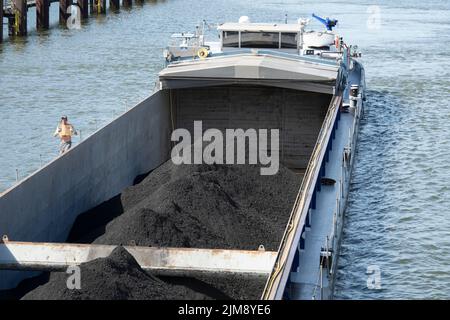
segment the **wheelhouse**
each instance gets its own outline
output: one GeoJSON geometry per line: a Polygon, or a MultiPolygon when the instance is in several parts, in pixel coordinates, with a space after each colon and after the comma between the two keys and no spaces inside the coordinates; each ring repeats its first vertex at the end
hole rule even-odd
{"type": "Polygon", "coordinates": [[[301,36],[303,25],[301,24],[273,24],[263,23],[259,24],[253,23],[224,23],[218,27],[221,45],[221,49],[224,51],[231,48],[250,48],[273,49],[279,49],[286,51],[299,50],[301,46],[301,36]]]}

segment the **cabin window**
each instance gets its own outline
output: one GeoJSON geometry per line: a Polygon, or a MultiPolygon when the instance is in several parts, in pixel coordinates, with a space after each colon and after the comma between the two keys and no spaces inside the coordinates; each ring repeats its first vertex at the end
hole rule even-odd
{"type": "Polygon", "coordinates": [[[241,32],[241,48],[279,48],[279,33],[271,32],[241,32]]]}
{"type": "Polygon", "coordinates": [[[297,48],[298,40],[298,33],[281,33],[281,48],[291,48],[295,49],[297,48]]]}
{"type": "Polygon", "coordinates": [[[223,46],[226,47],[239,47],[239,32],[237,31],[224,31],[223,34],[223,46]]]}

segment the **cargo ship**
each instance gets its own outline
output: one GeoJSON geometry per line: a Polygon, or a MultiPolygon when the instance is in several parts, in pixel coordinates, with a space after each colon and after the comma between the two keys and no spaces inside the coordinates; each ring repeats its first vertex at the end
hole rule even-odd
{"type": "Polygon", "coordinates": [[[256,275],[264,278],[265,286],[259,296],[263,299],[332,299],[344,214],[355,155],[355,148],[365,97],[365,74],[357,46],[348,45],[334,30],[337,20],[312,15],[326,26],[324,31],[308,30],[309,19],[300,19],[295,23],[253,23],[248,17],[216,26],[220,41],[208,41],[205,35],[206,21],[193,32],[174,34],[169,45],[164,51],[165,67],[160,71],[155,92],[67,152],[0,195],[0,234],[4,235],[0,244],[0,289],[13,288],[22,280],[42,271],[58,270],[108,256],[116,246],[72,243],[65,242],[73,224],[80,214],[116,196],[133,184],[137,176],[151,171],[172,158],[174,144],[171,133],[181,128],[195,136],[195,122],[202,122],[201,133],[211,129],[223,132],[230,128],[245,130],[279,130],[279,144],[270,150],[283,166],[295,172],[301,182],[277,250],[268,252],[263,246],[250,250],[125,246],[143,269],[165,275],[183,275],[201,272],[256,275]]]}

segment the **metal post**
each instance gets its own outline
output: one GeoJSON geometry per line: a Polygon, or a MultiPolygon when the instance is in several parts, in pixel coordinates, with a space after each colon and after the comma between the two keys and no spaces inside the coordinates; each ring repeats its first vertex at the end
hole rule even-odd
{"type": "Polygon", "coordinates": [[[83,19],[87,19],[89,15],[89,5],[88,0],[77,0],[77,3],[80,9],[81,17],[83,19]]]}
{"type": "Polygon", "coordinates": [[[50,1],[48,0],[36,0],[36,28],[39,29],[48,29],[49,27],[49,13],[50,1]]]}
{"type": "Polygon", "coordinates": [[[120,0],[110,0],[110,8],[112,11],[116,11],[120,10],[120,0]]]}
{"type": "Polygon", "coordinates": [[[27,33],[27,1],[25,0],[12,0],[13,10],[15,19],[14,22],[13,35],[18,36],[25,36],[27,33]]]}
{"type": "Polygon", "coordinates": [[[67,20],[67,19],[70,15],[67,13],[67,9],[73,4],[72,0],[59,0],[59,20],[60,24],[66,24],[67,20]]]}

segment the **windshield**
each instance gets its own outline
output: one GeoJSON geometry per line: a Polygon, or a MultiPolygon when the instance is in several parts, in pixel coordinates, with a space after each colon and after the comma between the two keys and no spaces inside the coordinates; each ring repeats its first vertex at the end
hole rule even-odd
{"type": "Polygon", "coordinates": [[[240,31],[223,31],[223,47],[246,48],[273,48],[296,49],[298,46],[298,40],[299,36],[298,33],[288,33],[270,32],[266,32],[258,31],[260,32],[240,31]]]}
{"type": "Polygon", "coordinates": [[[281,48],[291,48],[295,49],[297,48],[298,40],[298,33],[281,33],[281,48]]]}
{"type": "Polygon", "coordinates": [[[223,34],[223,46],[226,47],[239,47],[239,32],[237,31],[224,31],[223,34]]]}
{"type": "Polygon", "coordinates": [[[279,48],[279,33],[259,32],[241,32],[241,48],[279,48]]]}

